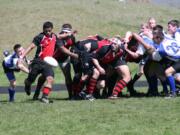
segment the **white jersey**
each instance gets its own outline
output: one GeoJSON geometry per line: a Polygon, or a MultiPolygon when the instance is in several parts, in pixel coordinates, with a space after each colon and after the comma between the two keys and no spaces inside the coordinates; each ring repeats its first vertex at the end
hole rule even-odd
{"type": "Polygon", "coordinates": [[[167,39],[173,39],[177,41],[179,44],[180,42],[180,28],[178,28],[174,34],[175,35],[166,34],[168,33],[162,32],[164,33],[164,37],[167,39]]]}
{"type": "MultiPolygon", "coordinates": [[[[139,44],[136,52],[137,53],[140,55],[144,55],[146,51],[146,50],[142,44],[139,44]]],[[[142,36],[143,39],[145,43],[149,44],[150,45],[154,44],[153,43],[152,39],[150,39],[150,38],[146,36],[142,36]]]]}

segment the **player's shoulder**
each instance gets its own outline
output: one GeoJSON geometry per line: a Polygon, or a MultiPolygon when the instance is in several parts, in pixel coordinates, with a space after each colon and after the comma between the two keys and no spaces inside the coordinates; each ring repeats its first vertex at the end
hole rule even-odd
{"type": "Polygon", "coordinates": [[[38,33],[40,34],[35,35],[34,39],[43,39],[44,36],[46,36],[42,33],[38,33]]]}
{"type": "Polygon", "coordinates": [[[52,33],[52,36],[58,38],[56,33],[52,33]]]}

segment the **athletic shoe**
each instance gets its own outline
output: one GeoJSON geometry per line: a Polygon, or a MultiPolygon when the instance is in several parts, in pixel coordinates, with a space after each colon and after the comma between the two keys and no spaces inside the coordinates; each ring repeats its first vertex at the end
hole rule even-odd
{"type": "Polygon", "coordinates": [[[87,92],[81,91],[79,94],[79,95],[82,99],[86,99],[87,94],[85,93],[87,92]]]}
{"type": "Polygon", "coordinates": [[[86,100],[93,101],[95,100],[94,96],[92,94],[88,94],[87,96],[86,94],[86,100]]]}
{"type": "Polygon", "coordinates": [[[107,98],[109,99],[118,99],[118,96],[116,95],[111,95],[111,96],[107,98]]]}
{"type": "Polygon", "coordinates": [[[47,103],[49,103],[49,99],[44,97],[43,96],[40,100],[41,102],[49,104],[47,103]]]}
{"type": "Polygon", "coordinates": [[[79,93],[79,95],[82,99],[87,100],[94,101],[95,99],[92,94],[87,94],[86,92],[82,91],[79,93]]]}
{"type": "Polygon", "coordinates": [[[72,96],[71,99],[68,99],[72,101],[77,100],[81,100],[82,98],[78,95],[74,96],[72,96]]]}
{"type": "Polygon", "coordinates": [[[33,96],[33,100],[39,100],[40,91],[38,91],[36,90],[33,96]]]}
{"type": "Polygon", "coordinates": [[[176,97],[176,93],[172,93],[168,95],[164,98],[166,99],[176,98],[174,97],[176,97]]]}
{"type": "Polygon", "coordinates": [[[176,92],[177,95],[180,95],[180,89],[177,89],[176,92]]]}
{"type": "Polygon", "coordinates": [[[33,98],[34,101],[39,100],[38,96],[34,95],[33,98]]]}
{"type": "Polygon", "coordinates": [[[9,102],[14,102],[14,99],[9,99],[9,102]]]}
{"type": "Polygon", "coordinates": [[[31,86],[27,81],[27,80],[24,81],[25,87],[24,89],[25,91],[28,96],[31,95],[31,86]]]}
{"type": "Polygon", "coordinates": [[[47,97],[43,97],[39,100],[43,103],[47,103],[45,104],[53,103],[53,101],[48,99],[47,97]]]}

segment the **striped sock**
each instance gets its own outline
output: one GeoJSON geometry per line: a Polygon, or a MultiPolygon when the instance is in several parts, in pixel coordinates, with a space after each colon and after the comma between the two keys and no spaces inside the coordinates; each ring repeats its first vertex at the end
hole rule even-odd
{"type": "Polygon", "coordinates": [[[113,90],[113,95],[117,95],[121,92],[124,87],[126,87],[127,83],[123,80],[118,80],[120,81],[117,81],[113,90]]]}
{"type": "Polygon", "coordinates": [[[89,81],[88,85],[87,86],[87,93],[89,94],[93,94],[94,91],[96,86],[97,80],[98,79],[91,78],[89,81]]]}

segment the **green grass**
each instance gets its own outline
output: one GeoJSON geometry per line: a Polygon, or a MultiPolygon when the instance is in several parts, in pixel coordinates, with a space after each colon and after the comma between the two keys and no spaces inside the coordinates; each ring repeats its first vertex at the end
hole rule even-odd
{"type": "Polygon", "coordinates": [[[163,98],[124,98],[116,100],[97,100],[93,102],[87,101],[68,101],[63,99],[67,96],[67,93],[62,91],[58,92],[53,92],[51,96],[54,100],[54,103],[48,105],[37,102],[33,102],[29,100],[30,98],[25,96],[25,94],[17,94],[16,101],[15,103],[10,103],[6,102],[7,94],[1,95],[1,101],[3,100],[5,102],[0,102],[0,135],[57,135],[67,135],[71,134],[76,135],[120,135],[153,135],[151,134],[160,135],[180,135],[179,125],[180,127],[180,107],[179,105],[180,101],[180,97],[174,98],[176,99],[166,100],[163,98]]]}

